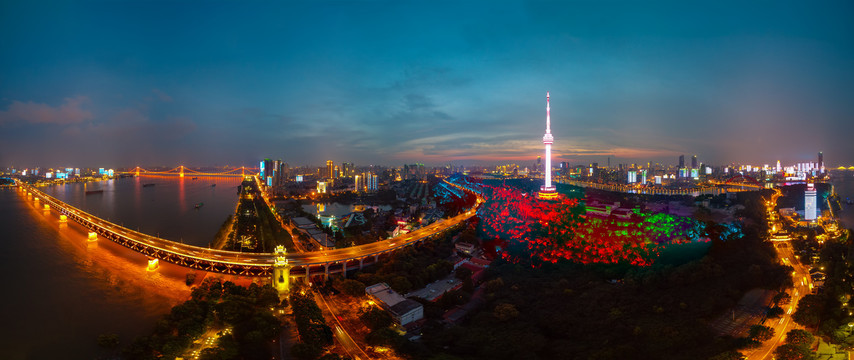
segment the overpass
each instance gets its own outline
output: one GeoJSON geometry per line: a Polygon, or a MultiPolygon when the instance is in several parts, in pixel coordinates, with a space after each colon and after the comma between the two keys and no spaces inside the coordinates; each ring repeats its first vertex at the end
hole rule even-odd
{"type": "MultiPolygon", "coordinates": [[[[44,209],[54,210],[85,227],[95,234],[149,257],[197,270],[232,275],[266,277],[273,274],[277,253],[246,253],[212,249],[179,243],[142,233],[99,218],[50,196],[28,184],[18,181],[18,191],[37,204],[44,203],[44,209]]],[[[459,226],[476,214],[476,209],[484,200],[478,195],[475,207],[452,218],[444,219],[409,233],[394,238],[347,248],[284,254],[292,277],[301,277],[324,276],[324,280],[332,273],[345,273],[350,270],[361,269],[366,265],[378,262],[379,257],[415,244],[438,237],[450,230],[459,226]]]]}

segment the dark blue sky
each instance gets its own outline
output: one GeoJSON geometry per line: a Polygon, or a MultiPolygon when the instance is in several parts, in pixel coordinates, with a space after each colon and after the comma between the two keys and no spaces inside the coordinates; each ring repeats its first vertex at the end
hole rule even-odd
{"type": "Polygon", "coordinates": [[[546,91],[551,91],[556,161],[604,163],[609,154],[615,162],[675,161],[679,154],[695,154],[706,163],[748,162],[754,164],[809,161],[821,150],[830,165],[854,164],[854,6],[851,2],[762,2],[746,5],[739,2],[452,2],[248,2],[127,2],[55,3],[20,1],[0,4],[0,166],[96,166],[254,164],[261,157],[280,158],[294,165],[319,164],[327,159],[365,164],[442,163],[531,163],[542,151],[546,91]]]}

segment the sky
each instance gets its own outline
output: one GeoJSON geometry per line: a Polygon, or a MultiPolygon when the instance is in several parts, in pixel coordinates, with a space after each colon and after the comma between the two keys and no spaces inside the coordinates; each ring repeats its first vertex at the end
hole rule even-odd
{"type": "Polygon", "coordinates": [[[824,2],[470,1],[372,1],[214,2],[119,1],[85,2],[4,1],[0,11],[0,167],[95,167],[253,165],[265,157],[284,160],[292,166],[346,162],[400,166],[405,163],[481,165],[515,163],[527,166],[543,153],[546,90],[551,92],[553,160],[581,164],[592,162],[675,164],[680,154],[695,155],[706,164],[765,164],[813,161],[821,150],[829,166],[854,164],[854,2],[824,2]]]}

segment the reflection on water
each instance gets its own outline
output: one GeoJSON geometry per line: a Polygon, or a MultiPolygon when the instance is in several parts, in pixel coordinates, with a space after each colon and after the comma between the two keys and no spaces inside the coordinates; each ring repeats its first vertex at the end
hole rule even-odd
{"type": "Polygon", "coordinates": [[[162,176],[143,176],[137,177],[86,183],[72,183],[43,188],[46,193],[83,210],[121,225],[171,240],[199,246],[206,246],[214,239],[215,235],[226,218],[234,212],[238,196],[236,188],[243,178],[235,177],[216,178],[212,177],[200,177],[196,179],[162,176]],[[195,204],[203,204],[197,210],[195,204]]]}
{"type": "Polygon", "coordinates": [[[87,243],[87,230],[72,221],[61,225],[56,211],[44,211],[40,204],[27,200],[13,189],[0,189],[0,219],[3,247],[0,270],[4,275],[6,289],[0,305],[0,317],[3,321],[0,343],[4,359],[92,358],[102,353],[94,340],[101,333],[117,333],[125,343],[137,336],[150,332],[155,321],[175,304],[189,297],[189,289],[182,280],[187,270],[172,266],[153,273],[145,271],[146,257],[103,239],[94,244],[87,243]]]}

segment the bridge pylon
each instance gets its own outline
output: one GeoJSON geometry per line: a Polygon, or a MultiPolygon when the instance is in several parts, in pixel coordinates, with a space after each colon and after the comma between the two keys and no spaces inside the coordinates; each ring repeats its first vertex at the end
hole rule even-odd
{"type": "Polygon", "coordinates": [[[275,259],[273,267],[272,285],[278,292],[281,297],[289,291],[289,274],[291,266],[290,266],[286,257],[287,252],[283,245],[278,245],[275,249],[275,259]]]}
{"type": "Polygon", "coordinates": [[[136,168],[136,174],[135,174],[138,178],[140,175],[140,169],[138,165],[136,168]]]}
{"type": "Polygon", "coordinates": [[[182,164],[180,167],[180,177],[184,177],[184,168],[182,164]]]}

